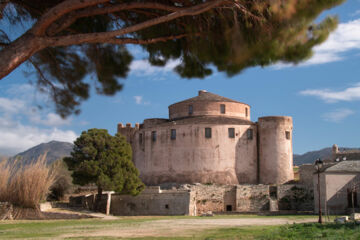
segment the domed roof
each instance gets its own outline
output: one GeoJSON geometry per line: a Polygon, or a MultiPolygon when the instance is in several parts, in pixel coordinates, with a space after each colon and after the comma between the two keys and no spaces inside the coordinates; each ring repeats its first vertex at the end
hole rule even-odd
{"type": "MultiPolygon", "coordinates": [[[[200,90],[198,96],[191,98],[187,99],[183,101],[172,104],[173,105],[181,103],[189,103],[205,101],[208,102],[227,102],[242,103],[237,101],[212,93],[208,92],[205,90],[200,90]]],[[[242,104],[244,104],[243,102],[242,104]]]]}

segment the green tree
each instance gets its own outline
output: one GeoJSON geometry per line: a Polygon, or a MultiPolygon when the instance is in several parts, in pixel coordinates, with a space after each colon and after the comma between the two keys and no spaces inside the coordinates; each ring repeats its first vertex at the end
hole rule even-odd
{"type": "Polygon", "coordinates": [[[125,137],[119,134],[112,136],[104,129],[90,129],[81,133],[81,135],[74,143],[74,147],[70,157],[63,158],[70,171],[72,171],[73,183],[83,185],[91,183],[95,183],[98,188],[97,204],[103,190],[112,190],[120,193],[124,193],[133,195],[137,195],[144,189],[144,185],[139,178],[139,173],[132,161],[132,152],[130,144],[126,141],[125,137]]]}
{"type": "Polygon", "coordinates": [[[99,94],[112,95],[123,88],[121,79],[127,76],[132,58],[126,47],[127,44],[139,44],[148,52],[148,59],[152,65],[164,66],[169,59],[179,59],[181,63],[174,69],[183,78],[204,78],[212,73],[210,66],[215,66],[217,70],[226,72],[229,76],[240,73],[243,69],[253,66],[264,66],[280,61],[295,63],[308,59],[312,54],[312,48],[326,40],[329,34],[337,25],[337,17],[329,17],[318,23],[314,23],[315,18],[325,10],[344,2],[344,0],[150,0],[46,0],[1,0],[0,5],[0,17],[15,25],[19,25],[24,22],[33,24],[17,39],[11,40],[4,30],[0,29],[0,80],[25,61],[33,65],[38,78],[37,84],[40,89],[49,93],[56,105],[57,112],[64,117],[70,114],[79,112],[79,104],[89,97],[89,83],[84,81],[85,76],[92,75],[97,81],[95,85],[99,94]]]}

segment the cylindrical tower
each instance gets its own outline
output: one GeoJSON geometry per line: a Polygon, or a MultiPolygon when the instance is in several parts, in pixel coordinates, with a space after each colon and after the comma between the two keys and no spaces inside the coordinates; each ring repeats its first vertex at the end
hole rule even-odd
{"type": "Polygon", "coordinates": [[[189,117],[208,116],[214,116],[223,117],[240,118],[250,120],[250,105],[243,103],[227,98],[208,92],[204,90],[200,90],[198,96],[173,104],[169,106],[169,120],[175,120],[189,117]]]}
{"type": "Polygon", "coordinates": [[[294,179],[293,168],[292,134],[293,125],[291,117],[283,116],[269,116],[259,118],[258,122],[259,146],[259,183],[264,184],[282,184],[294,179]]]}

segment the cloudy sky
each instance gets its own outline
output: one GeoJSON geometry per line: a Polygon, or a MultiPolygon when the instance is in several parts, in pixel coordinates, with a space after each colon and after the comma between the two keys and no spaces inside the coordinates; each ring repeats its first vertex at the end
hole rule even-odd
{"type": "Polygon", "coordinates": [[[0,154],[11,155],[43,142],[54,140],[73,141],[84,130],[91,128],[106,128],[113,135],[116,131],[117,123],[132,123],[141,122],[146,118],[160,117],[167,118],[169,104],[197,95],[198,90],[204,89],[217,94],[250,104],[252,121],[257,121],[257,117],[272,115],[292,115],[294,122],[293,149],[296,154],[331,146],[335,143],[345,147],[360,147],[360,0],[348,0],[345,4],[325,12],[320,18],[330,14],[339,16],[340,22],[338,28],[323,45],[316,47],[314,56],[309,60],[296,66],[281,63],[265,68],[259,67],[248,69],[241,74],[231,78],[226,77],[223,73],[215,73],[204,80],[196,79],[188,80],[182,79],[171,71],[178,62],[170,62],[163,68],[150,66],[144,59],[145,55],[137,46],[130,46],[137,59],[132,63],[130,75],[124,82],[124,90],[113,97],[97,96],[93,93],[91,98],[82,105],[80,115],[71,117],[65,120],[55,114],[47,97],[39,93],[30,83],[34,78],[23,73],[27,70],[25,65],[20,67],[8,76],[0,81],[0,154]],[[38,105],[48,103],[48,107],[39,109],[38,105]]]}

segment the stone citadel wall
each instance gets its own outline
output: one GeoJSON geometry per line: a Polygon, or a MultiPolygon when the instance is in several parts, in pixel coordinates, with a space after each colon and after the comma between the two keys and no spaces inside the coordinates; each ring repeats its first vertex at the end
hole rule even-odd
{"type": "MultiPolygon", "coordinates": [[[[255,137],[252,139],[248,139],[247,134],[247,129],[253,129],[254,136],[256,136],[256,126],[252,125],[222,125],[198,124],[194,125],[151,126],[137,131],[130,138],[132,142],[135,164],[138,169],[145,184],[150,185],[156,185],[163,182],[192,183],[198,182],[205,183],[233,184],[246,183],[257,183],[257,143],[255,137]],[[228,128],[234,128],[235,132],[234,138],[228,138],[228,128]],[[205,128],[211,128],[211,138],[205,138],[205,128]],[[176,139],[170,139],[171,129],[176,129],[176,139]],[[152,132],[156,131],[156,140],[152,140],[152,132]]],[[[134,133],[126,127],[119,130],[122,133],[134,133]]]]}

